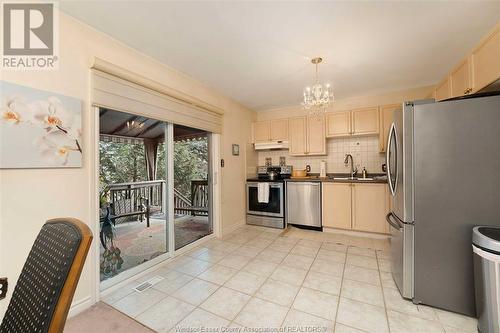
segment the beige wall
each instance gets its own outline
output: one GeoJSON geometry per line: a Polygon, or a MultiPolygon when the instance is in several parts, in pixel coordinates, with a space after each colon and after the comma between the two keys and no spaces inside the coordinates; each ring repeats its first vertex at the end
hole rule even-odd
{"type": "MultiPolygon", "coordinates": [[[[90,150],[93,130],[90,126],[92,117],[90,105],[90,68],[95,56],[195,97],[225,110],[223,132],[221,139],[221,157],[226,159],[226,165],[221,171],[222,211],[222,227],[223,232],[233,229],[236,224],[243,223],[245,215],[245,199],[244,184],[246,176],[245,150],[238,156],[231,156],[231,144],[236,143],[242,148],[246,148],[251,136],[251,123],[256,117],[255,113],[234,102],[191,78],[179,73],[62,13],[60,19],[60,65],[57,71],[2,71],[1,79],[35,88],[52,91],[84,100],[83,125],[83,137],[84,145],[83,168],[71,169],[0,170],[0,276],[8,276],[11,288],[10,295],[29,251],[42,224],[49,218],[60,216],[71,216],[81,219],[93,227],[93,214],[90,210],[91,200],[91,165],[93,157],[90,150]]],[[[88,300],[95,285],[91,273],[91,261],[88,260],[80,281],[75,297],[74,304],[88,300]]],[[[0,301],[0,318],[2,317],[9,299],[0,301]]]]}
{"type": "MultiPolygon", "coordinates": [[[[426,86],[423,87],[384,94],[369,96],[362,96],[335,100],[331,107],[327,108],[327,112],[349,110],[364,107],[384,105],[403,102],[404,101],[421,99],[426,98],[432,98],[434,86],[426,86]]],[[[261,111],[257,113],[257,120],[264,120],[286,118],[307,114],[307,112],[300,105],[290,107],[261,111]]]]}

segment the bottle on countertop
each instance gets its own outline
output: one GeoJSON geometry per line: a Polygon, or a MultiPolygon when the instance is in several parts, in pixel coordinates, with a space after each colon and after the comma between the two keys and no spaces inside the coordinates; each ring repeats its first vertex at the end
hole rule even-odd
{"type": "Polygon", "coordinates": [[[362,172],[362,178],[367,178],[367,171],[365,167],[363,167],[362,172]]]}

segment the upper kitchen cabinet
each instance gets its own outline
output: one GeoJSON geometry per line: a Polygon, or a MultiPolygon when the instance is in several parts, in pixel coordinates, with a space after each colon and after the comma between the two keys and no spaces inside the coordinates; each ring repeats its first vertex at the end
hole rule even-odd
{"type": "Polygon", "coordinates": [[[435,88],[434,97],[438,101],[466,95],[479,91],[494,82],[500,79],[500,23],[498,23],[494,29],[485,37],[481,41],[465,58],[450,72],[445,77],[435,88]]]}
{"type": "Polygon", "coordinates": [[[393,104],[389,105],[380,106],[379,110],[380,120],[379,146],[379,152],[385,152],[386,148],[388,135],[391,125],[393,121],[393,117],[394,111],[402,108],[402,104],[393,104]]]}
{"type": "Polygon", "coordinates": [[[450,80],[449,76],[448,76],[444,79],[436,86],[435,91],[435,98],[437,101],[444,100],[450,98],[451,98],[451,87],[450,80]]]}
{"type": "Polygon", "coordinates": [[[326,137],[340,137],[349,136],[351,133],[351,112],[349,111],[340,112],[328,113],[326,117],[326,137]]]}
{"type": "Polygon", "coordinates": [[[379,134],[379,114],[378,107],[371,107],[369,108],[358,109],[352,111],[352,135],[362,135],[379,134]]]}
{"type": "Polygon", "coordinates": [[[474,92],[483,88],[500,78],[500,23],[498,23],[494,30],[484,39],[480,43],[472,52],[472,71],[474,87],[473,86],[474,92]]]}
{"type": "Polygon", "coordinates": [[[368,107],[370,108],[365,108],[347,111],[327,113],[326,118],[326,135],[328,138],[337,137],[341,137],[361,135],[373,135],[379,133],[379,114],[378,107],[368,107]]]}
{"type": "Polygon", "coordinates": [[[254,142],[269,142],[271,138],[271,125],[270,121],[259,121],[253,123],[253,138],[254,142]]]}
{"type": "Polygon", "coordinates": [[[288,119],[289,125],[289,139],[290,147],[289,153],[294,156],[315,155],[326,155],[325,120],[324,116],[306,116],[302,117],[297,117],[288,119]]]}
{"type": "Polygon", "coordinates": [[[307,155],[326,155],[326,146],[325,123],[325,116],[307,116],[307,155]]]}
{"type": "Polygon", "coordinates": [[[288,119],[276,119],[270,121],[270,137],[271,141],[287,141],[288,139],[288,119]]]}
{"type": "Polygon", "coordinates": [[[276,120],[259,121],[253,123],[253,137],[254,143],[258,143],[274,141],[288,141],[288,119],[274,119],[276,120]]]}
{"type": "Polygon", "coordinates": [[[471,76],[471,62],[470,58],[467,58],[456,67],[450,74],[450,78],[449,78],[451,89],[451,97],[456,97],[469,94],[473,91],[471,76]]]}
{"type": "Polygon", "coordinates": [[[295,118],[291,118],[288,120],[289,128],[289,155],[306,155],[307,146],[307,117],[297,117],[295,118]]]}

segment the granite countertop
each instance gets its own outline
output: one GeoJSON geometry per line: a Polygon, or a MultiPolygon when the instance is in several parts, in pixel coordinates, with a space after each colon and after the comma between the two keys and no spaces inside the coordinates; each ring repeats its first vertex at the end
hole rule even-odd
{"type": "Polygon", "coordinates": [[[327,182],[350,183],[387,183],[387,179],[385,174],[369,174],[367,178],[373,178],[369,180],[349,179],[338,179],[341,178],[347,178],[350,176],[347,174],[334,174],[327,174],[327,177],[321,177],[317,174],[310,174],[310,176],[302,178],[294,178],[284,180],[290,182],[327,182]]]}

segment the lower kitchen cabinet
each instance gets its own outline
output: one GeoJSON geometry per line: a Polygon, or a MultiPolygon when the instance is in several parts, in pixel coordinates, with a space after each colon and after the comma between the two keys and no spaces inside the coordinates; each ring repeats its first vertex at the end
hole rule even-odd
{"type": "Polygon", "coordinates": [[[376,184],[372,183],[368,184],[352,183],[328,183],[323,183],[322,201],[322,219],[323,227],[337,228],[367,232],[384,233],[388,233],[389,229],[385,221],[385,217],[389,210],[389,198],[386,184],[376,184]]]}
{"type": "Polygon", "coordinates": [[[351,190],[352,184],[348,183],[323,183],[322,200],[323,200],[322,209],[322,223],[324,227],[329,227],[347,229],[351,229],[351,190]]]}
{"type": "Polygon", "coordinates": [[[387,231],[385,218],[388,210],[386,186],[385,184],[355,184],[352,188],[352,228],[355,230],[382,233],[386,233],[387,231]]]}

